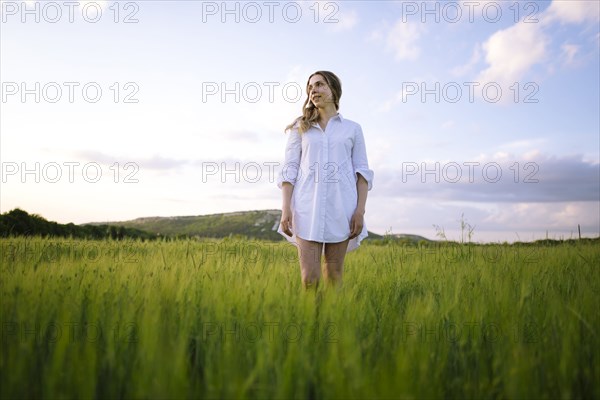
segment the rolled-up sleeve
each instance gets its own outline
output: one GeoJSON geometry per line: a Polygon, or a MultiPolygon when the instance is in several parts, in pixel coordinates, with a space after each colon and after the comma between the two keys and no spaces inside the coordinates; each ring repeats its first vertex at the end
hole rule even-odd
{"type": "Polygon", "coordinates": [[[355,174],[355,179],[358,179],[357,173],[364,177],[368,184],[368,190],[372,189],[374,174],[373,170],[369,169],[365,142],[362,129],[359,125],[356,130],[352,152],[352,162],[355,174]]]}
{"type": "Polygon", "coordinates": [[[285,150],[285,157],[283,166],[279,174],[277,182],[277,185],[281,190],[283,182],[288,182],[295,185],[300,165],[302,146],[302,139],[297,129],[292,129],[289,134],[285,150]]]}

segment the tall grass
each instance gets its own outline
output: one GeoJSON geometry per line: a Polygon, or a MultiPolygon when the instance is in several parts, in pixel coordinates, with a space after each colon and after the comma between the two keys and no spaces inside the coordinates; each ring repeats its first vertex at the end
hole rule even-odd
{"type": "Polygon", "coordinates": [[[138,242],[61,240],[16,238],[0,240],[1,252],[2,340],[0,356],[0,396],[9,398],[352,398],[600,398],[600,295],[598,243],[578,242],[554,246],[460,245],[402,246],[392,243],[380,246],[367,243],[346,258],[343,286],[334,289],[321,285],[316,293],[303,291],[295,248],[283,243],[234,240],[210,241],[138,242]]]}

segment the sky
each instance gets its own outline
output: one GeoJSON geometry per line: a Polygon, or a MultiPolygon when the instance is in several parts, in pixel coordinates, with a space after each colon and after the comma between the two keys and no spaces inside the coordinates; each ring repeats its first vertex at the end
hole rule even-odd
{"type": "Polygon", "coordinates": [[[0,213],[17,207],[61,223],[109,222],[152,216],[180,216],[281,208],[281,193],[275,181],[283,163],[287,135],[283,129],[301,113],[308,76],[318,70],[331,70],[342,80],[341,115],[362,125],[374,181],[367,202],[365,222],[371,232],[419,234],[433,240],[442,229],[448,239],[459,239],[461,218],[473,227],[473,241],[506,242],[578,237],[578,224],[584,237],[600,236],[600,64],[599,1],[292,1],[219,2],[187,1],[77,1],[71,2],[1,1],[0,17],[0,160],[1,170],[0,213]]]}

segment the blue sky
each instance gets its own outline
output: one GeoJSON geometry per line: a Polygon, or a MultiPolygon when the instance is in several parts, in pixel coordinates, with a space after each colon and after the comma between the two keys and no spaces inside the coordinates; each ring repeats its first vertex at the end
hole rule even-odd
{"type": "Polygon", "coordinates": [[[207,2],[189,1],[79,1],[71,10],[61,2],[2,2],[0,31],[1,135],[2,188],[0,192],[0,212],[18,207],[60,222],[118,221],[147,216],[198,215],[233,211],[280,208],[282,198],[274,177],[281,167],[286,137],[282,129],[300,113],[307,76],[318,69],[333,70],[343,81],[340,113],[362,125],[371,168],[375,171],[374,186],[368,197],[366,223],[373,232],[414,233],[435,238],[434,224],[443,227],[450,238],[457,238],[461,214],[475,227],[475,241],[506,241],[572,237],[580,223],[584,236],[600,235],[599,2],[593,1],[326,2],[207,2]]]}

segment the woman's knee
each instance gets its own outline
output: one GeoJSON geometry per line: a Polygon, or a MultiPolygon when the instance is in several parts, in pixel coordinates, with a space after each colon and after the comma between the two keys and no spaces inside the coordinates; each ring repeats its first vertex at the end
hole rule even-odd
{"type": "Polygon", "coordinates": [[[344,262],[345,257],[348,244],[347,240],[341,243],[327,244],[324,253],[325,259],[325,263],[336,267],[337,265],[342,266],[344,262]]]}
{"type": "Polygon", "coordinates": [[[327,279],[328,278],[341,278],[341,277],[343,273],[343,263],[335,262],[325,262],[324,269],[324,273],[327,279]]]}

